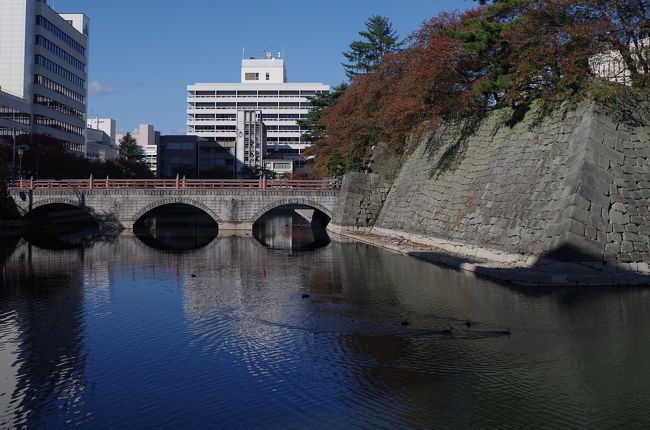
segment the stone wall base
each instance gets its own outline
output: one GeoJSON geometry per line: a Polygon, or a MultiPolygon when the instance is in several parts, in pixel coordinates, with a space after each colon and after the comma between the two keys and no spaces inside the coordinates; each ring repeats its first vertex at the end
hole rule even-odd
{"type": "Polygon", "coordinates": [[[650,285],[650,269],[647,262],[613,264],[601,261],[578,261],[574,262],[560,261],[533,255],[515,254],[478,246],[397,230],[382,228],[358,228],[329,224],[328,230],[336,241],[337,235],[411,256],[433,263],[447,266],[454,269],[472,272],[477,276],[522,286],[633,286],[650,285]]]}

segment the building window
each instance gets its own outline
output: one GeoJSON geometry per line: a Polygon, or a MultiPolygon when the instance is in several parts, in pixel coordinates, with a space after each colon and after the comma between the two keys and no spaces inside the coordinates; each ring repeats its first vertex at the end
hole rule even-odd
{"type": "Polygon", "coordinates": [[[245,80],[259,80],[259,73],[245,73],[245,80]]]}
{"type": "Polygon", "coordinates": [[[66,123],[55,119],[40,115],[34,115],[34,123],[38,125],[42,125],[80,136],[83,136],[83,128],[66,123]]]}
{"type": "Polygon", "coordinates": [[[34,103],[36,104],[45,106],[51,109],[82,120],[84,116],[84,112],[44,96],[36,94],[34,97],[34,103]]]}
{"type": "Polygon", "coordinates": [[[267,81],[270,80],[270,73],[267,72],[266,75],[266,79],[267,81]]]}
{"type": "Polygon", "coordinates": [[[0,105],[0,119],[6,120],[27,125],[31,125],[31,115],[29,114],[15,109],[0,105]]]}
{"type": "Polygon", "coordinates": [[[61,40],[67,44],[81,54],[85,56],[86,54],[86,49],[80,44],[70,37],[70,36],[40,15],[36,17],[36,24],[42,26],[61,40]]]}
{"type": "Polygon", "coordinates": [[[61,48],[44,37],[37,34],[36,39],[36,45],[42,46],[82,71],[85,72],[86,68],[85,64],[74,57],[61,48]]]}
{"type": "Polygon", "coordinates": [[[57,64],[42,56],[36,54],[35,59],[35,63],[42,66],[64,78],[77,85],[81,87],[85,88],[86,81],[57,64]]]}
{"type": "Polygon", "coordinates": [[[58,93],[73,100],[82,103],[86,102],[84,96],[73,91],[41,75],[35,75],[35,84],[42,86],[58,93]]]}

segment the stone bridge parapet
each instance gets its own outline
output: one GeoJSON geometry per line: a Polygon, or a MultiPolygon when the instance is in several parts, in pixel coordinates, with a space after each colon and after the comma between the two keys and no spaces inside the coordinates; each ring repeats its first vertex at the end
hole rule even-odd
{"type": "Polygon", "coordinates": [[[148,212],[160,206],[179,203],[194,206],[204,211],[216,221],[221,229],[250,230],[254,222],[266,212],[276,207],[289,204],[306,205],[318,210],[331,217],[340,191],[335,190],[229,189],[34,189],[32,190],[10,190],[10,194],[14,199],[19,209],[25,214],[39,207],[50,204],[65,204],[85,209],[101,221],[118,224],[125,228],[132,228],[135,222],[148,212]]]}

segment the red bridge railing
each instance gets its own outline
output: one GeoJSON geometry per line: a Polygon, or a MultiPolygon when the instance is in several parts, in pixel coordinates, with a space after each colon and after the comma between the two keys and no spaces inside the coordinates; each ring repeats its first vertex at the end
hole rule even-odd
{"type": "Polygon", "coordinates": [[[37,190],[72,189],[189,189],[232,189],[277,190],[303,191],[316,190],[324,191],[339,190],[341,185],[339,180],[286,180],[280,179],[276,180],[262,179],[245,180],[229,179],[185,179],[181,178],[173,179],[95,179],[91,178],[87,179],[43,180],[18,180],[10,182],[8,189],[22,191],[37,190]]]}

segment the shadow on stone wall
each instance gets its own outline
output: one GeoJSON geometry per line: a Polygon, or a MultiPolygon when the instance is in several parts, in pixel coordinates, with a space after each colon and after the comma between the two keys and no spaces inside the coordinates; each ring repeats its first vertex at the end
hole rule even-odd
{"type": "Polygon", "coordinates": [[[505,285],[514,286],[577,286],[591,287],[598,286],[602,287],[611,286],[650,286],[650,272],[647,267],[647,263],[614,264],[602,261],[599,257],[569,245],[565,245],[543,255],[532,266],[509,266],[502,263],[492,263],[479,259],[430,251],[418,251],[407,254],[418,259],[457,270],[464,270],[472,272],[479,278],[489,279],[505,285]]]}

